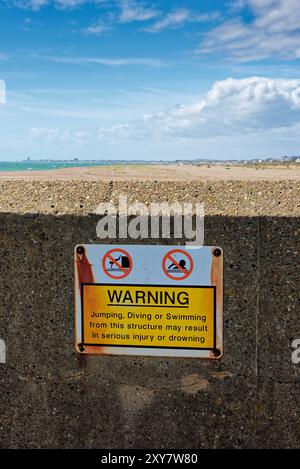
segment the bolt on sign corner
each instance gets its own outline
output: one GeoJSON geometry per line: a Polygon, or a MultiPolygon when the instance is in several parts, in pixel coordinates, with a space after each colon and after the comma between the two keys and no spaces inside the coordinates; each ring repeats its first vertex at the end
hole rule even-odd
{"type": "Polygon", "coordinates": [[[110,245],[82,244],[75,247],[75,347],[77,352],[85,354],[120,355],[143,355],[206,358],[217,359],[223,355],[223,252],[221,248],[204,246],[198,248],[143,245],[114,246],[110,245]]]}

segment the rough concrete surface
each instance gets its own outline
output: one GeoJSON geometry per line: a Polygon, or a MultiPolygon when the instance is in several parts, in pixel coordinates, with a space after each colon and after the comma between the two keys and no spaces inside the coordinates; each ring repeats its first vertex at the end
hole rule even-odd
{"type": "MultiPolygon", "coordinates": [[[[225,448],[300,447],[300,366],[291,362],[291,341],[300,337],[299,305],[300,201],[300,183],[295,181],[147,182],[103,181],[24,181],[2,180],[0,184],[0,246],[1,268],[0,297],[0,338],[6,342],[7,363],[0,365],[1,398],[0,403],[0,447],[5,448],[225,448]],[[119,193],[125,193],[130,200],[205,202],[205,245],[221,245],[224,251],[224,357],[218,361],[180,358],[81,356],[74,352],[73,251],[75,244],[97,242],[95,208],[102,201],[117,201],[119,193]]],[[[157,240],[143,240],[154,245],[157,240]]]]}

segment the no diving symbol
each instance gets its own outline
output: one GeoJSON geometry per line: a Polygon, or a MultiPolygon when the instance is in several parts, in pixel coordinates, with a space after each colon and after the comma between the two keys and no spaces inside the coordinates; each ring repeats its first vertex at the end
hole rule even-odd
{"type": "Polygon", "coordinates": [[[132,269],[132,259],[129,253],[122,249],[117,248],[109,251],[104,255],[102,262],[103,271],[104,271],[106,275],[113,279],[122,279],[128,276],[132,269]]]}
{"type": "Polygon", "coordinates": [[[162,262],[162,266],[163,270],[167,277],[173,280],[183,280],[190,276],[193,270],[193,260],[190,254],[180,249],[175,249],[168,252],[164,257],[162,262]]]}

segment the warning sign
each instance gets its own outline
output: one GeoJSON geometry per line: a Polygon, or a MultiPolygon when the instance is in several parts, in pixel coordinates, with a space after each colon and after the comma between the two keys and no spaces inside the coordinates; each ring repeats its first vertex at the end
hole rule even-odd
{"type": "Polygon", "coordinates": [[[119,249],[112,249],[107,252],[104,256],[102,262],[103,270],[108,277],[115,279],[122,279],[128,276],[132,269],[132,260],[130,254],[126,251],[122,249],[118,248],[119,249]]]}
{"type": "Polygon", "coordinates": [[[83,339],[84,344],[94,346],[103,346],[108,345],[119,346],[140,347],[141,343],[146,347],[167,348],[189,348],[197,350],[214,350],[216,338],[215,315],[215,287],[173,287],[159,286],[95,284],[91,285],[83,285],[83,307],[82,311],[83,339]]]}
{"type": "Polygon", "coordinates": [[[164,257],[162,263],[163,270],[167,277],[171,278],[173,280],[183,280],[190,276],[193,270],[193,261],[191,255],[187,252],[180,249],[174,249],[167,253],[164,257]]]}
{"type": "Polygon", "coordinates": [[[223,352],[223,252],[220,247],[203,247],[190,249],[183,247],[172,249],[168,246],[131,245],[114,247],[105,245],[80,245],[75,248],[75,303],[76,307],[75,324],[75,344],[77,352],[89,354],[141,355],[209,358],[213,359],[220,358],[223,352]]]}

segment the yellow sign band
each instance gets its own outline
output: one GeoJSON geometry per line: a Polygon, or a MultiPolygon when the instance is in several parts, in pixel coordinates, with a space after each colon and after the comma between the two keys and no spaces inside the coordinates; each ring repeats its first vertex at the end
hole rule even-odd
{"type": "Polygon", "coordinates": [[[215,286],[176,286],[93,284],[83,284],[82,289],[82,336],[84,345],[167,348],[184,348],[202,350],[214,350],[216,343],[216,315],[215,286]]]}

